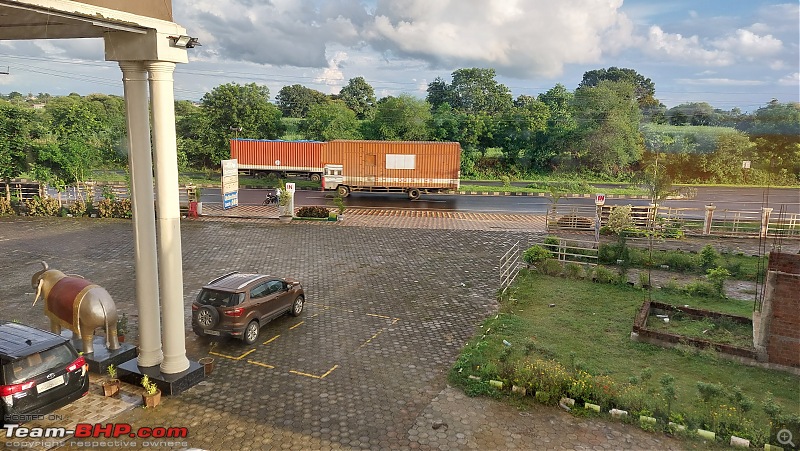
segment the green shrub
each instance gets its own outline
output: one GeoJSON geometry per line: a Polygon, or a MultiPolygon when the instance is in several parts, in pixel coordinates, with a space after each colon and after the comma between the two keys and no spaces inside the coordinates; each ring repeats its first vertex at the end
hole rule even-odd
{"type": "Polygon", "coordinates": [[[96,209],[97,207],[98,216],[102,218],[109,218],[113,217],[113,204],[114,204],[113,200],[106,198],[102,198],[97,204],[96,209]]]}
{"type": "Polygon", "coordinates": [[[560,240],[558,237],[554,236],[548,236],[543,240],[544,246],[545,248],[551,251],[556,251],[560,244],[560,240]]]}
{"type": "Polygon", "coordinates": [[[553,256],[551,252],[540,245],[534,245],[524,251],[523,256],[523,261],[531,265],[540,263],[541,262],[552,257],[553,256]]]}
{"type": "Polygon", "coordinates": [[[68,213],[74,216],[78,217],[82,216],[86,213],[87,209],[86,205],[82,199],[77,199],[72,203],[67,208],[68,213]]]}
{"type": "Polygon", "coordinates": [[[593,275],[593,280],[600,283],[607,283],[609,284],[618,282],[619,278],[617,273],[603,266],[599,265],[595,267],[593,275]]]}
{"type": "Polygon", "coordinates": [[[113,217],[120,218],[132,218],[132,207],[130,199],[125,198],[121,198],[116,200],[112,204],[112,213],[113,217]]]}
{"type": "Polygon", "coordinates": [[[509,188],[511,180],[509,176],[505,175],[504,175],[500,177],[500,179],[504,188],[509,188]]]}
{"type": "Polygon", "coordinates": [[[714,288],[716,292],[719,297],[725,297],[724,292],[724,282],[732,275],[727,269],[720,267],[715,267],[717,268],[707,270],[707,277],[710,283],[714,288]]]}
{"type": "Polygon", "coordinates": [[[549,258],[542,262],[539,266],[539,271],[543,274],[553,276],[557,276],[561,274],[563,269],[561,263],[557,260],[549,258]]]}
{"type": "Polygon", "coordinates": [[[583,278],[584,272],[583,268],[579,263],[570,262],[565,265],[565,272],[567,277],[573,279],[579,279],[583,278]]]}
{"type": "Polygon", "coordinates": [[[15,213],[10,201],[9,201],[3,197],[4,198],[0,198],[0,216],[5,216],[12,215],[15,213]]]}
{"type": "Polygon", "coordinates": [[[686,272],[695,270],[697,264],[692,255],[684,253],[680,251],[671,251],[664,254],[664,264],[667,264],[671,269],[683,272],[686,272]]]}
{"type": "Polygon", "coordinates": [[[716,265],[716,261],[719,255],[713,247],[709,243],[702,248],[699,256],[700,260],[700,266],[705,269],[711,268],[716,265]]]}
{"type": "Polygon", "coordinates": [[[710,283],[701,281],[687,283],[682,290],[692,295],[704,297],[710,297],[712,298],[717,296],[717,291],[715,287],[710,283]]]}
{"type": "Polygon", "coordinates": [[[43,198],[36,196],[24,203],[30,216],[57,216],[61,210],[57,199],[47,197],[43,198]]]}
{"type": "Polygon", "coordinates": [[[319,206],[305,206],[298,209],[297,214],[298,217],[315,218],[328,218],[330,212],[327,207],[319,206]]]}

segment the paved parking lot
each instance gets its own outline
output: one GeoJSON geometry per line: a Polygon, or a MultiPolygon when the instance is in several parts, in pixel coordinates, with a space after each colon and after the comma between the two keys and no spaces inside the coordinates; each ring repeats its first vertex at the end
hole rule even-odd
{"type": "MultiPolygon", "coordinates": [[[[518,239],[523,247],[539,238],[538,231],[403,228],[362,225],[355,226],[326,222],[296,222],[284,225],[272,220],[200,220],[182,222],[187,350],[192,361],[208,355],[215,358],[215,371],[204,382],[154,409],[134,408],[112,418],[137,426],[188,426],[189,438],[159,445],[175,449],[198,448],[211,450],[250,449],[679,449],[681,444],[622,424],[576,418],[558,410],[543,407],[521,414],[514,408],[485,399],[471,399],[447,386],[446,373],[462,347],[485,317],[495,312],[499,259],[518,239]],[[216,276],[233,270],[293,276],[304,282],[308,309],[298,318],[283,316],[263,328],[258,343],[248,347],[237,341],[199,339],[189,330],[190,303],[202,284],[216,276]]],[[[81,274],[106,288],[135,325],[132,224],[125,220],[2,218],[0,226],[0,296],[6,304],[0,317],[48,328],[41,307],[29,308],[34,295],[29,281],[42,259],[67,273],[81,274]]]]}

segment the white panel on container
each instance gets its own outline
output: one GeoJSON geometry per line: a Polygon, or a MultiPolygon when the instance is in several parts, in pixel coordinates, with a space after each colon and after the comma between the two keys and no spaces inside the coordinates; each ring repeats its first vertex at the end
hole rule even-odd
{"type": "Polygon", "coordinates": [[[411,154],[386,154],[386,169],[415,169],[415,155],[411,154]]]}

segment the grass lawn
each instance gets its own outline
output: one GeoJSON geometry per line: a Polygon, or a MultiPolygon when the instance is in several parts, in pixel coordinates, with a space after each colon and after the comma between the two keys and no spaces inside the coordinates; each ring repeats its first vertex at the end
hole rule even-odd
{"type": "MultiPolygon", "coordinates": [[[[451,381],[463,387],[471,394],[492,393],[492,389],[483,382],[489,379],[505,380],[506,385],[523,381],[523,368],[533,366],[540,371],[534,378],[567,378],[562,388],[581,378],[581,370],[595,377],[596,392],[585,394],[606,409],[611,407],[648,413],[664,419],[671,417],[694,427],[717,427],[722,434],[737,430],[738,434],[763,444],[769,433],[769,418],[762,408],[768,390],[786,414],[800,415],[800,384],[797,376],[784,372],[743,365],[723,358],[711,351],[702,351],[686,346],[669,349],[632,341],[630,337],[634,318],[644,299],[645,292],[635,287],[553,277],[522,270],[507,299],[501,303],[500,313],[484,322],[480,333],[465,348],[450,374],[451,381]],[[676,397],[668,407],[664,394],[671,375],[676,397]],[[701,402],[698,382],[713,385],[717,390],[706,391],[706,402],[701,402]],[[558,362],[559,371],[543,370],[543,361],[558,362]],[[470,380],[469,375],[480,377],[482,381],[470,380]],[[604,393],[598,390],[598,382],[602,382],[604,393]]],[[[702,308],[729,303],[740,314],[750,315],[752,303],[739,301],[695,299],[687,302],[681,295],[667,293],[660,297],[702,308]]]]}

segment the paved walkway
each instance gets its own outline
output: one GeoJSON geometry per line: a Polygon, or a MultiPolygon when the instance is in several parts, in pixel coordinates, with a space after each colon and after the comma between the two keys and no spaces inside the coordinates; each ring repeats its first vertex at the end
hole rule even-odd
{"type": "MultiPolygon", "coordinates": [[[[127,394],[113,401],[102,398],[95,378],[90,396],[58,412],[53,424],[67,426],[86,421],[128,423],[137,427],[187,427],[187,439],[155,440],[157,446],[172,449],[240,450],[257,449],[423,449],[427,450],[496,449],[683,449],[684,443],[619,422],[575,417],[558,409],[532,404],[519,408],[484,398],[469,398],[447,384],[446,374],[461,348],[484,318],[496,311],[497,261],[518,240],[523,247],[542,238],[543,223],[536,217],[466,215],[455,217],[353,211],[341,222],[295,221],[286,225],[270,219],[207,217],[182,222],[187,339],[187,353],[192,360],[211,355],[217,358],[215,371],[202,383],[152,409],[139,408],[138,387],[127,386],[127,394]],[[191,301],[202,283],[229,270],[260,271],[294,275],[303,280],[308,300],[306,312],[300,318],[281,317],[262,329],[262,339],[250,348],[235,340],[207,341],[194,336],[188,328],[191,301]]],[[[0,278],[8,282],[0,287],[6,307],[0,317],[48,328],[41,310],[29,308],[33,295],[29,280],[41,259],[68,273],[78,273],[110,290],[119,309],[131,317],[131,336],[137,336],[134,299],[132,227],[130,221],[54,218],[0,218],[0,278]]],[[[96,439],[97,445],[116,450],[130,447],[112,439],[96,439]]],[[[83,449],[83,440],[69,439],[65,447],[83,449]]],[[[124,438],[142,448],[146,440],[124,438]]]]}

